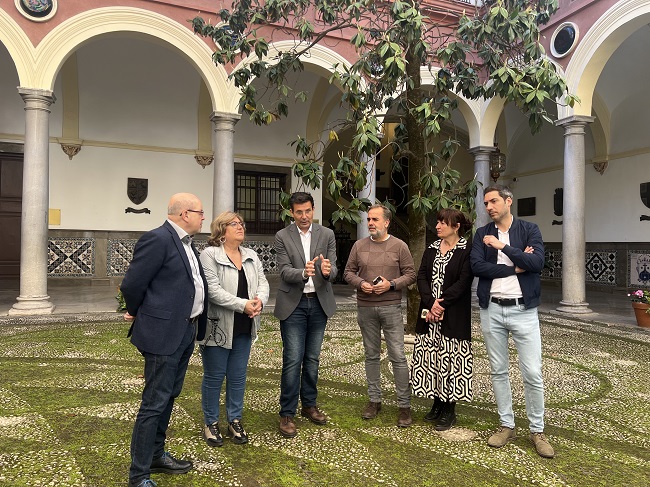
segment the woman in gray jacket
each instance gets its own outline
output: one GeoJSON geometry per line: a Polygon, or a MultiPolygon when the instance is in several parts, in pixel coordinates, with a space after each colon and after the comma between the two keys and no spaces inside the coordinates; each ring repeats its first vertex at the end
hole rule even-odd
{"type": "Polygon", "coordinates": [[[211,233],[207,247],[200,256],[208,284],[208,322],[205,339],[199,343],[203,362],[202,404],[205,426],[203,432],[204,440],[211,446],[221,446],[223,442],[219,427],[219,409],[222,384],[226,378],[226,409],[228,425],[227,435],[232,437],[233,443],[242,444],[248,442],[248,436],[241,422],[247,369],[251,346],[256,339],[260,324],[260,314],[269,297],[269,285],[263,271],[263,266],[255,251],[241,246],[245,236],[245,224],[241,215],[233,212],[223,212],[215,218],[210,227],[211,233]]]}

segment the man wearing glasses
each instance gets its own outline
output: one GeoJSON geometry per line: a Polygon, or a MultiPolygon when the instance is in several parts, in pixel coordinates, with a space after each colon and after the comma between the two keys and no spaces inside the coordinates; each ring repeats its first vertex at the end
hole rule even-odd
{"type": "Polygon", "coordinates": [[[301,414],[315,424],[326,425],[327,419],[316,405],[319,360],[327,319],[335,313],[336,305],[331,283],[337,275],[336,260],[336,243],[333,231],[313,222],[314,200],[310,193],[296,192],[290,196],[290,211],[295,223],[277,232],[275,245],[277,262],[281,278],[274,313],[279,320],[283,346],[283,363],[281,380],[279,432],[286,438],[294,438],[297,432],[294,420],[300,398],[302,406],[301,414]]]}
{"type": "Polygon", "coordinates": [[[183,474],[192,469],[192,462],[175,458],[165,450],[165,439],[174,401],[181,391],[190,357],[193,351],[195,339],[201,340],[205,335],[207,311],[207,282],[192,240],[194,234],[200,231],[204,217],[201,201],[194,194],[181,193],[173,195],[169,203],[167,220],[159,227],[144,234],[136,244],[132,260],[120,287],[126,303],[127,311],[124,318],[132,323],[128,336],[143,356],[145,361],[144,376],[145,381],[140,408],[134,426],[131,442],[131,465],[129,475],[129,487],[151,487],[156,485],[150,478],[150,473],[183,474]]]}

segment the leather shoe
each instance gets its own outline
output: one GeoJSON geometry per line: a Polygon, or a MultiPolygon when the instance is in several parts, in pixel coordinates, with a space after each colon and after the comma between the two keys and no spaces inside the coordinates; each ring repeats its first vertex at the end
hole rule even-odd
{"type": "Polygon", "coordinates": [[[149,479],[144,479],[137,483],[129,483],[129,487],[157,487],[157,485],[153,480],[149,479]]]}
{"type": "Polygon", "coordinates": [[[400,407],[398,416],[397,425],[399,427],[407,427],[411,426],[412,422],[411,412],[410,408],[404,408],[400,407]]]}
{"type": "Polygon", "coordinates": [[[297,430],[292,416],[285,416],[280,418],[279,430],[282,435],[287,438],[294,438],[297,434],[297,430]]]}
{"type": "Polygon", "coordinates": [[[152,473],[179,474],[184,474],[191,470],[193,466],[193,462],[174,458],[169,452],[165,452],[162,456],[154,459],[151,464],[150,471],[152,473]]]}
{"type": "Polygon", "coordinates": [[[439,419],[443,411],[443,407],[444,403],[437,397],[436,397],[432,406],[431,410],[424,416],[424,420],[432,422],[439,419]]]}
{"type": "Polygon", "coordinates": [[[362,419],[373,419],[377,416],[381,409],[381,402],[375,402],[369,401],[367,405],[364,409],[362,413],[362,419]]]}
{"type": "Polygon", "coordinates": [[[301,416],[308,418],[312,422],[316,424],[323,425],[327,423],[327,419],[325,415],[319,410],[317,406],[312,406],[310,407],[302,407],[301,412],[301,416]]]}

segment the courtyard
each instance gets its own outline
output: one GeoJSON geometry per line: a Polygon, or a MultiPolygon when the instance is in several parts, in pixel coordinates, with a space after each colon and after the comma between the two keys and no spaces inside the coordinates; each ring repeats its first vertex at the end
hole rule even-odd
{"type": "MultiPolygon", "coordinates": [[[[176,456],[193,459],[195,468],[185,476],[152,475],[159,486],[409,486],[413,485],[494,486],[646,486],[650,477],[650,332],[639,328],[589,323],[546,314],[542,315],[546,396],[546,432],[557,453],[553,460],[538,457],[529,441],[523,395],[514,350],[511,356],[518,438],[500,450],[491,449],[485,441],[498,422],[489,377],[487,359],[475,313],[473,327],[475,401],[458,405],[458,423],[451,431],[438,433],[422,419],[430,407],[430,400],[413,398],[414,425],[406,430],[395,427],[397,412],[390,366],[385,356],[383,363],[384,406],[376,421],[363,421],[359,414],[366,402],[363,351],[354,310],[338,311],[328,325],[320,367],[319,404],[331,420],[325,428],[297,418],[299,433],[295,439],[283,439],[276,430],[282,349],[278,321],[266,314],[250,360],[243,422],[252,440],[242,447],[227,440],[222,448],[210,448],[200,436],[202,421],[200,390],[202,370],[198,351],[193,355],[183,391],[175,406],[168,436],[168,449],[176,456]]],[[[142,384],[142,359],[126,337],[128,325],[122,322],[71,321],[66,323],[33,323],[27,318],[20,323],[0,325],[0,486],[108,487],[125,485],[128,476],[130,432],[137,412],[142,384]]]]}

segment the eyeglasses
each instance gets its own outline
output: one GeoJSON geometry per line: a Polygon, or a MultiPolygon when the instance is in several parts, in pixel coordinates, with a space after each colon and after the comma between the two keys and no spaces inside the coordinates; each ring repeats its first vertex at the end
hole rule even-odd
{"type": "Polygon", "coordinates": [[[246,224],[243,222],[235,221],[233,221],[227,224],[227,225],[233,228],[236,228],[240,226],[244,229],[246,228],[246,224]]]}
{"type": "MultiPolygon", "coordinates": [[[[184,211],[186,211],[195,213],[199,213],[202,217],[204,215],[204,211],[202,210],[194,210],[188,209],[184,211]]],[[[182,216],[182,212],[181,214],[178,216],[182,216]]]]}

